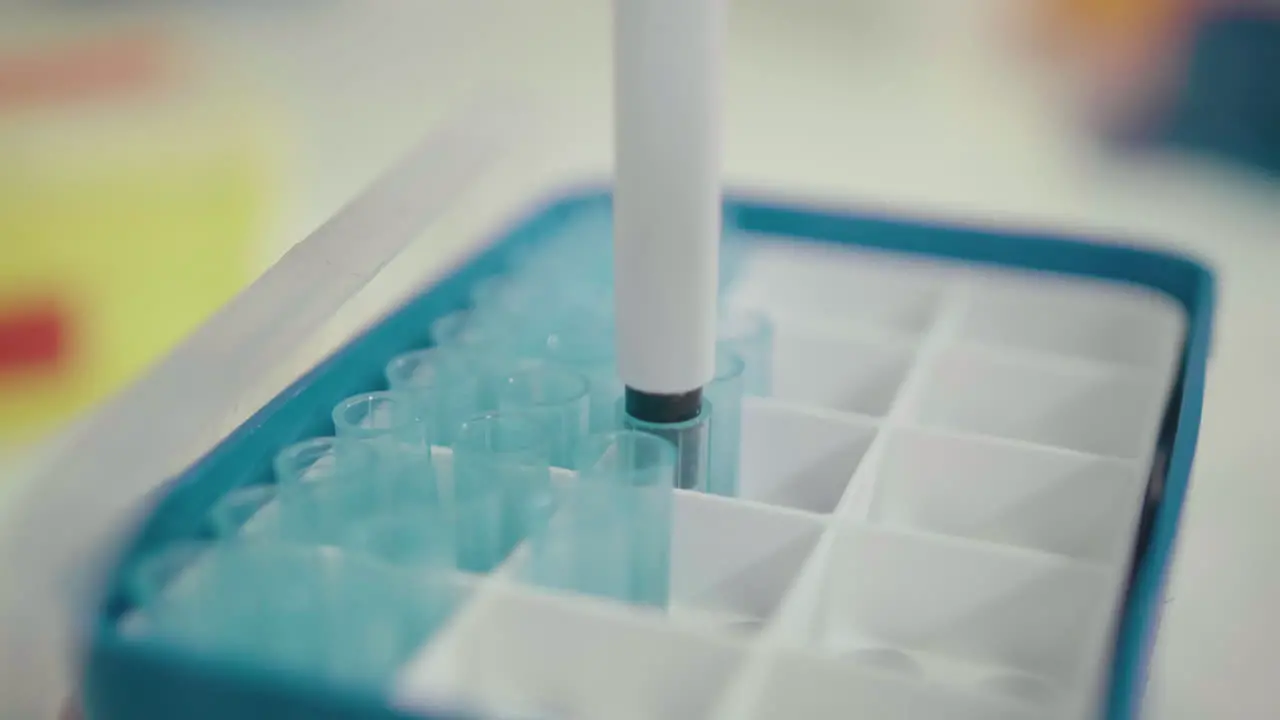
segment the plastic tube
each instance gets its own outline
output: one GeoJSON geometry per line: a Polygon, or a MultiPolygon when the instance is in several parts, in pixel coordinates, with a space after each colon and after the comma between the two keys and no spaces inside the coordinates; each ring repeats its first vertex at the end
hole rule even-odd
{"type": "Polygon", "coordinates": [[[341,476],[357,478],[368,476],[376,471],[376,454],[372,446],[360,441],[348,438],[326,437],[317,437],[294,443],[280,450],[272,461],[276,480],[282,486],[341,476]]]}
{"type": "Polygon", "coordinates": [[[332,415],[337,437],[362,441],[372,446],[377,454],[375,471],[371,480],[377,484],[385,502],[395,502],[401,499],[417,500],[438,496],[425,424],[417,418],[412,395],[400,392],[387,391],[360,394],[348,398],[335,405],[332,415]]]}
{"type": "Polygon", "coordinates": [[[631,602],[633,598],[632,534],[624,494],[614,487],[600,483],[573,482],[558,493],[555,513],[548,522],[532,534],[526,580],[542,587],[631,602]]]}
{"type": "Polygon", "coordinates": [[[214,545],[182,544],[163,549],[140,564],[137,587],[146,630],[158,637],[249,664],[287,669],[329,679],[384,684],[421,643],[447,616],[454,598],[446,581],[402,572],[334,549],[302,547],[268,542],[225,542],[214,545]]]}
{"type": "Polygon", "coordinates": [[[619,421],[618,401],[623,395],[623,386],[617,370],[615,338],[611,319],[582,314],[566,321],[546,338],[545,345],[546,357],[550,362],[564,366],[580,374],[588,381],[589,395],[589,432],[601,432],[620,429],[619,421]]]}
{"type": "Polygon", "coordinates": [[[587,433],[589,412],[589,382],[579,373],[555,365],[546,364],[518,371],[504,379],[498,390],[498,409],[505,414],[520,415],[537,426],[549,448],[551,465],[571,468],[579,439],[587,433]]]}
{"type": "Polygon", "coordinates": [[[528,535],[537,518],[530,513],[530,508],[547,507],[551,489],[549,463],[550,451],[543,430],[526,416],[499,411],[479,416],[463,424],[454,447],[454,491],[460,546],[466,548],[477,547],[477,561],[467,561],[468,569],[488,570],[528,535]]]}
{"type": "Polygon", "coordinates": [[[744,363],[737,354],[726,352],[719,352],[717,359],[716,375],[706,389],[705,408],[709,415],[709,455],[706,492],[729,497],[737,497],[740,459],[741,425],[741,410],[745,384],[744,363]]]}
{"type": "Polygon", "coordinates": [[[391,390],[406,393],[412,397],[416,417],[425,424],[429,443],[439,446],[451,446],[462,423],[482,412],[481,377],[469,369],[460,357],[437,348],[413,351],[396,356],[387,365],[384,373],[391,390]]]}
{"type": "Polygon", "coordinates": [[[756,311],[721,312],[717,334],[718,351],[736,354],[744,363],[744,393],[755,396],[769,396],[772,392],[774,329],[771,319],[763,313],[756,311]]]}
{"type": "Polygon", "coordinates": [[[613,502],[601,501],[597,510],[603,515],[614,515],[618,526],[626,528],[629,542],[630,598],[634,603],[665,607],[668,603],[673,499],[676,465],[676,449],[671,443],[651,434],[635,431],[620,431],[587,437],[578,454],[578,482],[596,485],[605,497],[613,494],[613,502]]]}
{"type": "Polygon", "coordinates": [[[362,554],[411,570],[447,573],[456,567],[454,517],[444,506],[424,506],[403,508],[390,512],[370,516],[354,523],[346,534],[344,546],[353,553],[362,554]]]}
{"type": "Polygon", "coordinates": [[[210,526],[216,537],[225,539],[242,535],[275,535],[280,533],[277,500],[280,486],[273,485],[253,485],[235,489],[219,500],[209,512],[210,526]]]}

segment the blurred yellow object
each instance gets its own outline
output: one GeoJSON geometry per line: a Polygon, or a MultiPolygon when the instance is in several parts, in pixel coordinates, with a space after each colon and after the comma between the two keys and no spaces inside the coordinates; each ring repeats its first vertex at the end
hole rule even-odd
{"type": "Polygon", "coordinates": [[[63,48],[39,58],[0,59],[0,439],[31,438],[129,381],[233,295],[248,279],[251,244],[259,238],[274,197],[271,147],[264,119],[249,104],[182,74],[168,45],[145,33],[63,48]]]}
{"type": "Polygon", "coordinates": [[[1051,0],[1049,4],[1054,20],[1062,29],[1081,40],[1123,37],[1137,38],[1161,26],[1183,6],[1187,4],[1185,0],[1051,0]]]}
{"type": "Polygon", "coordinates": [[[1030,5],[1034,43],[1062,72],[1078,97],[1083,113],[1090,123],[1106,131],[1120,130],[1142,121],[1146,113],[1179,82],[1177,57],[1197,13],[1204,4],[1190,0],[1041,0],[1030,5]]]}
{"type": "Polygon", "coordinates": [[[1199,3],[1190,0],[1044,0],[1036,5],[1038,33],[1055,52],[1086,56],[1101,53],[1113,55],[1139,55],[1153,51],[1178,32],[1195,13],[1199,3]]]}

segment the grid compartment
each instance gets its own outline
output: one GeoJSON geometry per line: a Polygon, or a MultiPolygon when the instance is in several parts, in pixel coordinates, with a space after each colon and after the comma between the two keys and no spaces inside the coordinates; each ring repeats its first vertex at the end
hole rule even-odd
{"type": "Polygon", "coordinates": [[[875,434],[875,427],[864,421],[827,417],[784,406],[765,400],[748,398],[743,408],[743,424],[741,440],[740,495],[744,499],[817,513],[831,513],[837,506],[875,434]]]}
{"type": "Polygon", "coordinates": [[[1183,317],[1172,300],[1145,289],[1047,276],[1033,279],[1006,275],[979,284],[964,319],[961,336],[996,346],[1036,351],[1167,371],[1177,356],[1184,331],[1183,317]]]}
{"type": "Polygon", "coordinates": [[[857,717],[874,718],[878,720],[1028,720],[1035,716],[1031,711],[1000,700],[929,682],[890,676],[805,652],[783,651],[771,660],[753,703],[752,719],[801,718],[808,720],[840,720],[857,717]]]}
{"type": "Polygon", "coordinates": [[[928,426],[1014,439],[1084,452],[1126,458],[1142,458],[1149,454],[1155,441],[1159,415],[1163,407],[1166,388],[1148,375],[1103,365],[1048,365],[1008,358],[976,348],[954,348],[936,358],[914,413],[916,421],[928,426]]]}
{"type": "Polygon", "coordinates": [[[732,632],[753,633],[770,618],[824,529],[823,523],[818,519],[758,506],[750,506],[716,497],[690,493],[678,493],[675,508],[671,577],[672,581],[672,617],[691,623],[705,624],[732,632]]]}
{"type": "Polygon", "coordinates": [[[1036,549],[1105,564],[1121,563],[1130,543],[1142,494],[1142,476],[1136,463],[979,438],[904,429],[888,434],[876,474],[876,490],[869,515],[873,522],[1036,549]]]}
{"type": "Polygon", "coordinates": [[[735,304],[766,310],[783,324],[790,318],[809,323],[819,321],[838,328],[857,327],[886,330],[909,335],[920,335],[930,326],[951,275],[946,269],[923,262],[906,262],[886,254],[860,251],[805,242],[756,240],[732,296],[735,304]]]}
{"type": "MultiPolygon", "coordinates": [[[[768,622],[827,525],[819,518],[811,515],[679,489],[674,494],[673,511],[669,618],[683,626],[746,636],[759,631],[768,622]]],[[[524,545],[513,552],[508,562],[495,572],[509,582],[524,582],[528,554],[524,545]]],[[[537,592],[568,594],[568,591],[539,588],[537,592]]],[[[572,474],[564,473],[559,482],[573,482],[572,474]]],[[[653,612],[648,608],[636,608],[636,612],[653,612]]]]}
{"type": "Polygon", "coordinates": [[[860,340],[798,325],[780,325],[776,330],[774,396],[797,405],[825,408],[871,416],[882,416],[887,414],[914,356],[913,348],[905,342],[860,340]]]}
{"type": "Polygon", "coordinates": [[[542,594],[500,584],[490,586],[483,597],[403,675],[399,690],[399,704],[413,709],[463,711],[486,717],[604,718],[650,718],[657,720],[706,717],[745,655],[744,647],[731,641],[675,629],[655,614],[631,611],[620,605],[581,598],[542,594]]]}
{"type": "Polygon", "coordinates": [[[1113,575],[1059,558],[933,537],[856,526],[839,532],[817,588],[816,612],[789,640],[838,658],[868,648],[893,648],[940,657],[945,664],[991,666],[1043,677],[1061,689],[1082,682],[1095,639],[1106,630],[1114,588],[1113,575]]]}

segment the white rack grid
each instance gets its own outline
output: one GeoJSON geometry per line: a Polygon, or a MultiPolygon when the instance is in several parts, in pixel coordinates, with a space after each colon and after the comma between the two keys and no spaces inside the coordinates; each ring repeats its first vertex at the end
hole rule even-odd
{"type": "Polygon", "coordinates": [[[1154,447],[1182,347],[1186,319],[1173,300],[1136,287],[922,261],[809,242],[754,239],[746,266],[729,299],[730,306],[765,310],[777,323],[773,398],[748,400],[743,409],[741,497],[729,499],[676,490],[670,611],[663,613],[584,596],[550,593],[517,582],[525,555],[519,550],[493,575],[474,581],[469,599],[401,674],[395,690],[397,705],[425,712],[458,706],[494,717],[715,719],[866,717],[887,720],[1086,717],[1097,707],[1154,447]]]}

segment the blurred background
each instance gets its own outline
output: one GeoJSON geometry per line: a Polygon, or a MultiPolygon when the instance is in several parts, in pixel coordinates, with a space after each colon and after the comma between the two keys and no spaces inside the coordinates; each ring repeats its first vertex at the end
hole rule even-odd
{"type": "MultiPolygon", "coordinates": [[[[1280,541],[1268,528],[1279,494],[1265,478],[1280,462],[1267,438],[1268,410],[1280,393],[1271,372],[1280,358],[1280,295],[1272,287],[1280,249],[1280,3],[1194,0],[732,0],[726,95],[726,175],[732,185],[910,214],[1062,228],[1105,237],[1134,237],[1206,256],[1221,272],[1223,302],[1199,460],[1157,664],[1155,717],[1280,717],[1280,698],[1267,688],[1267,669],[1280,665],[1269,609],[1280,596],[1280,575],[1269,555],[1280,541]]],[[[521,96],[550,111],[551,131],[516,112],[501,119],[514,142],[511,162],[543,170],[525,185],[486,184],[475,192],[519,194],[609,167],[610,7],[604,0],[330,0],[292,1],[0,0],[0,505],[12,504],[71,424],[130,382],[452,113],[478,100],[521,96]]],[[[68,689],[55,667],[35,662],[24,670],[22,708],[57,707],[68,689]]],[[[416,246],[406,276],[421,277],[467,235],[416,246]]],[[[209,419],[213,438],[241,417],[209,419]]],[[[318,356],[300,351],[302,368],[318,356]]]]}

